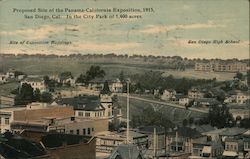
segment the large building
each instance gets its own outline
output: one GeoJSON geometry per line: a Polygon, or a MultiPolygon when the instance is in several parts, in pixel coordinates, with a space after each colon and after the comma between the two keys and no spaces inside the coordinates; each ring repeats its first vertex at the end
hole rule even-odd
{"type": "Polygon", "coordinates": [[[202,71],[211,72],[215,71],[222,72],[246,72],[247,70],[247,64],[242,62],[227,62],[223,61],[219,62],[215,61],[211,61],[209,62],[197,62],[195,65],[195,70],[198,71],[202,71]]]}
{"type": "Polygon", "coordinates": [[[46,91],[46,85],[44,80],[40,78],[34,77],[30,78],[32,77],[29,77],[25,79],[26,80],[21,81],[21,86],[25,83],[30,84],[33,89],[35,90],[37,89],[41,91],[42,92],[46,91]]]}
{"type": "Polygon", "coordinates": [[[0,109],[0,133],[3,133],[11,130],[11,126],[12,122],[16,121],[23,122],[29,121],[30,122],[36,122],[42,119],[43,118],[63,118],[70,117],[74,116],[74,111],[72,107],[52,106],[44,104],[38,103],[33,103],[24,107],[13,107],[0,109]]]}

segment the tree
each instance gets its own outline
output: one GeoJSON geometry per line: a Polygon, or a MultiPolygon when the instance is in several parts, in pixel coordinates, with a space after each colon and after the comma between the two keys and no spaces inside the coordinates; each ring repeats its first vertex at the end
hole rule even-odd
{"type": "Polygon", "coordinates": [[[241,72],[237,72],[235,76],[234,77],[234,78],[238,78],[239,80],[243,80],[243,76],[244,77],[242,73],[241,72]]]}
{"type": "Polygon", "coordinates": [[[73,78],[73,76],[71,72],[67,71],[66,72],[62,72],[59,76],[60,80],[64,80],[69,78],[73,78]]]}
{"type": "Polygon", "coordinates": [[[33,100],[36,101],[40,101],[41,95],[39,88],[38,90],[37,88],[34,92],[33,100]]]}
{"type": "Polygon", "coordinates": [[[250,86],[250,70],[248,70],[247,73],[247,82],[249,88],[250,86]]]}
{"type": "Polygon", "coordinates": [[[76,83],[85,83],[86,81],[86,76],[82,74],[80,74],[80,76],[76,79],[76,83]]]}
{"type": "Polygon", "coordinates": [[[16,94],[15,103],[16,105],[20,105],[24,104],[25,105],[32,102],[34,99],[33,89],[30,84],[24,83],[23,83],[17,95],[16,94]]]}
{"type": "Polygon", "coordinates": [[[48,92],[43,92],[41,95],[41,97],[40,101],[45,103],[49,103],[52,102],[52,98],[53,100],[52,95],[52,94],[48,92]]]}
{"type": "Polygon", "coordinates": [[[215,127],[220,128],[231,126],[231,123],[233,123],[233,119],[232,115],[229,111],[229,108],[225,105],[219,106],[221,105],[215,105],[211,106],[211,107],[209,111],[208,118],[209,123],[213,126],[217,126],[215,127]]]}
{"type": "Polygon", "coordinates": [[[104,86],[100,93],[103,94],[109,94],[110,96],[111,92],[112,91],[110,91],[108,82],[107,79],[104,83],[104,86]]]}
{"type": "Polygon", "coordinates": [[[187,119],[184,119],[182,123],[183,127],[186,127],[188,123],[187,119]]]}
{"type": "Polygon", "coordinates": [[[86,73],[86,80],[89,81],[96,78],[103,78],[105,75],[105,71],[100,68],[100,66],[91,66],[90,68],[86,73]]]}
{"type": "Polygon", "coordinates": [[[119,79],[122,83],[123,82],[125,81],[124,72],[122,70],[119,75],[119,79]]]}

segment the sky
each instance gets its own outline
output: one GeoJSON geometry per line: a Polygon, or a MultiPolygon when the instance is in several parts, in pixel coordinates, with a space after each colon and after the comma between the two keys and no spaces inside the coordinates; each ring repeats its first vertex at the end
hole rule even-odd
{"type": "Polygon", "coordinates": [[[190,58],[219,58],[224,59],[235,58],[244,59],[249,58],[249,0],[153,0],[84,0],[0,0],[0,54],[8,53],[21,54],[55,54],[59,55],[78,54],[106,54],[110,53],[131,55],[136,54],[162,56],[180,56],[190,58]],[[13,12],[13,8],[20,9],[32,9],[36,8],[55,9],[59,8],[84,9],[89,8],[108,9],[119,8],[124,9],[129,8],[140,9],[142,12],[126,12],[127,16],[134,15],[138,15],[142,17],[138,19],[130,18],[86,19],[67,19],[65,15],[93,16],[106,14],[107,16],[118,15],[124,15],[117,12],[106,13],[90,12],[75,12],[61,13],[55,12],[29,13],[13,12]],[[24,14],[36,16],[34,14],[45,15],[60,15],[61,19],[25,19],[24,14]],[[55,41],[72,42],[68,45],[34,44],[21,44],[22,41],[37,42],[55,41]],[[224,42],[221,44],[212,43],[208,44],[200,44],[198,40],[208,41],[219,40],[224,42]],[[143,8],[153,8],[153,12],[143,12],[143,8]],[[232,40],[238,43],[224,44],[226,40],[232,40]],[[195,44],[187,43],[191,40],[198,42],[195,44]],[[17,41],[19,44],[10,44],[10,41],[17,41]]]}

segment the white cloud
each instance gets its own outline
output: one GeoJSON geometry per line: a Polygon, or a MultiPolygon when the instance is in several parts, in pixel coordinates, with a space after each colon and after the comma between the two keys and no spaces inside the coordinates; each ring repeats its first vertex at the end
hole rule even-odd
{"type": "Polygon", "coordinates": [[[158,26],[153,26],[151,25],[146,28],[139,31],[139,32],[144,33],[148,33],[152,34],[157,33],[166,32],[174,30],[180,30],[197,29],[201,29],[212,28],[221,27],[225,27],[225,26],[220,24],[216,24],[212,21],[208,21],[207,23],[198,23],[182,25],[174,25],[158,26]]]}
{"type": "Polygon", "coordinates": [[[63,32],[66,28],[69,29],[77,28],[78,27],[66,26],[56,26],[48,25],[44,25],[38,28],[35,28],[21,29],[13,31],[2,31],[1,30],[0,35],[5,36],[13,36],[20,35],[24,37],[29,40],[40,39],[44,39],[49,37],[49,35],[54,34],[61,32],[63,32]]]}

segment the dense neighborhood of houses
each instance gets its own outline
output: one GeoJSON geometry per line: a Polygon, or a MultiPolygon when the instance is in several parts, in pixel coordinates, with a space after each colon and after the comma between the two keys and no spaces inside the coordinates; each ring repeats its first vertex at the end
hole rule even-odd
{"type": "MultiPolygon", "coordinates": [[[[48,157],[61,158],[97,158],[99,154],[102,158],[119,159],[125,159],[129,156],[134,159],[149,158],[170,158],[174,159],[187,158],[250,158],[250,127],[240,127],[242,120],[249,121],[250,115],[249,107],[250,97],[248,92],[249,88],[246,75],[240,73],[246,71],[246,65],[239,63],[235,64],[201,63],[197,63],[194,70],[205,71],[222,71],[237,72],[237,76],[229,81],[225,88],[226,89],[230,88],[230,91],[223,91],[219,86],[215,87],[204,87],[196,86],[192,87],[186,92],[181,92],[177,90],[168,88],[163,89],[155,88],[151,90],[144,89],[140,96],[151,94],[156,100],[187,110],[200,110],[208,113],[212,111],[216,108],[225,112],[221,113],[232,115],[230,121],[226,121],[230,126],[221,127],[208,122],[202,123],[202,119],[192,119],[202,124],[195,124],[190,120],[189,124],[176,125],[174,128],[167,128],[160,125],[142,125],[138,127],[132,127],[127,131],[125,116],[121,109],[127,106],[123,105],[119,102],[119,96],[127,96],[127,90],[129,86],[127,81],[118,77],[113,79],[106,79],[97,75],[92,80],[88,74],[75,79],[69,72],[65,72],[58,75],[48,76],[30,75],[11,69],[8,72],[0,74],[0,83],[4,85],[15,80],[19,83],[18,87],[10,93],[0,97],[0,156],[8,158],[44,158],[48,157]],[[13,144],[19,142],[20,146],[13,144]],[[27,93],[31,91],[31,95],[27,93]],[[33,152],[28,150],[33,149],[33,152]]],[[[133,81],[129,81],[131,84],[133,87],[133,81]]],[[[137,91],[132,92],[136,95],[137,91]]],[[[100,68],[96,69],[101,72],[100,68]]]]}

